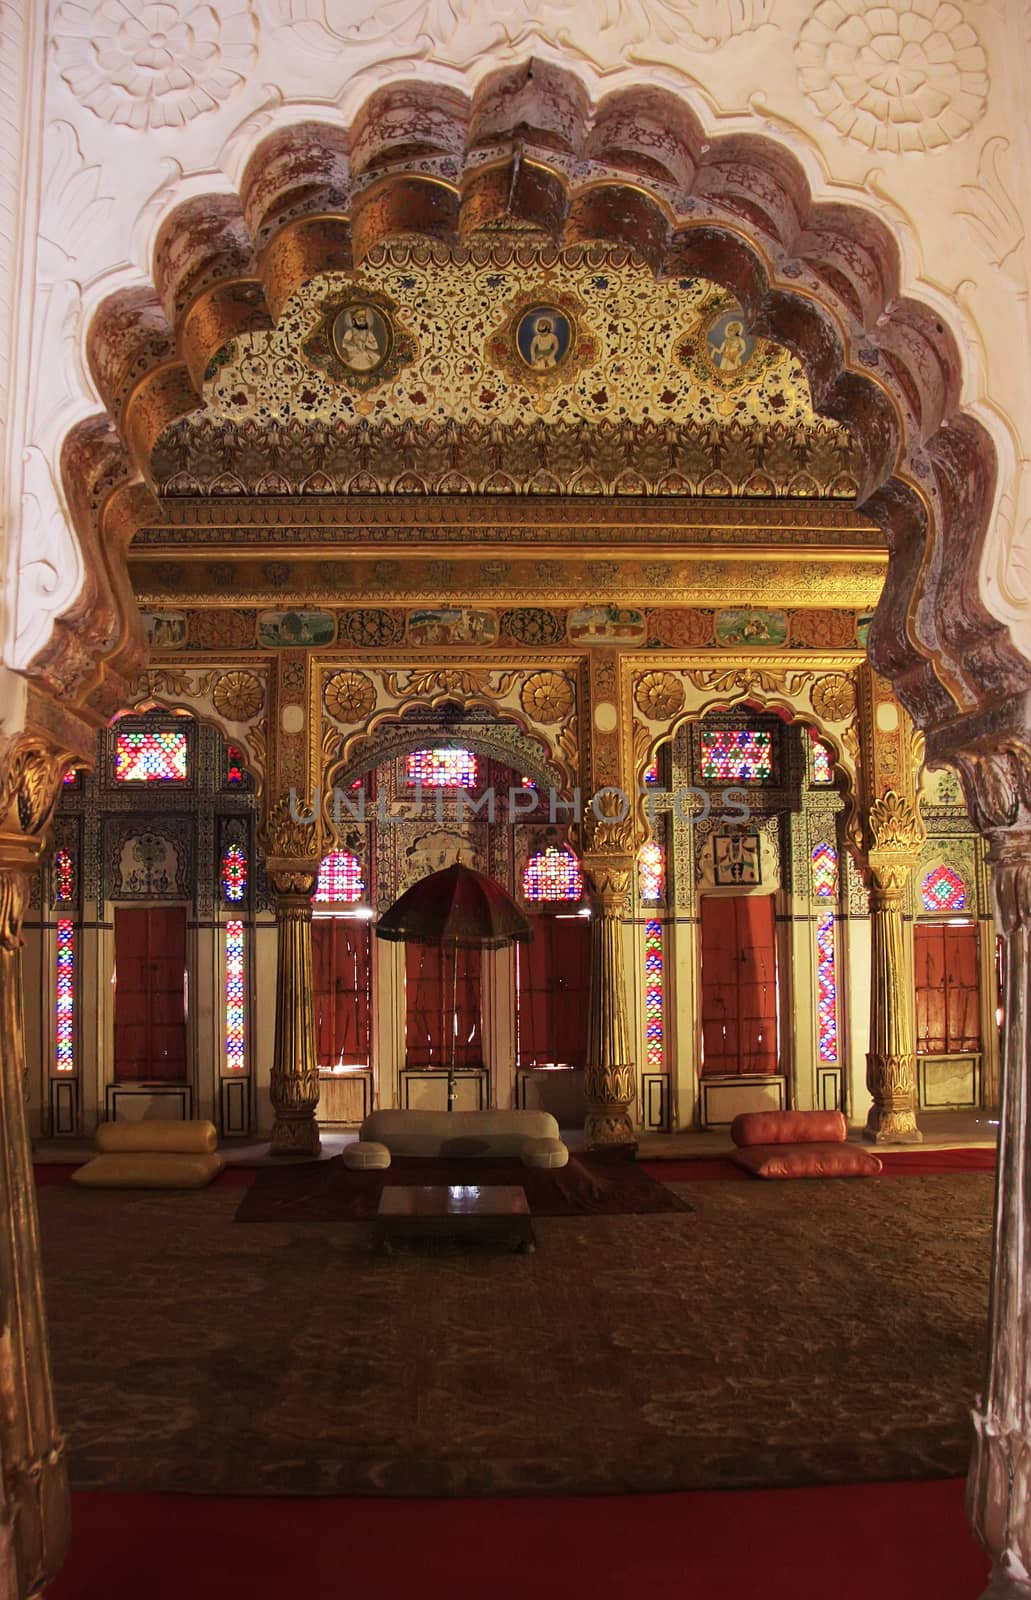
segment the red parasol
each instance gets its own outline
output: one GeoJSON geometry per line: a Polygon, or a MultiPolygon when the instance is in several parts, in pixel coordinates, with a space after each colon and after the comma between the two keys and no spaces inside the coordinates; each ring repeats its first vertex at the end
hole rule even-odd
{"type": "Polygon", "coordinates": [[[527,919],[499,883],[459,863],[418,881],[379,919],[375,931],[378,937],[391,941],[431,945],[452,951],[452,1035],[448,1077],[448,1111],[453,1110],[455,1095],[455,1035],[457,1028],[457,951],[458,947],[494,949],[530,940],[533,934],[527,919]]]}

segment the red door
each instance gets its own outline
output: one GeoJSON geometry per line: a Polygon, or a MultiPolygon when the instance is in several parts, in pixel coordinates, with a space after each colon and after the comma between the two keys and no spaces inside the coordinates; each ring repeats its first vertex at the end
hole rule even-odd
{"type": "Polygon", "coordinates": [[[930,1056],[977,1052],[981,1049],[980,994],[977,925],[972,922],[963,924],[937,924],[917,923],[914,927],[914,945],[917,1027],[917,1053],[930,1056]]]}
{"type": "Polygon", "coordinates": [[[539,913],[531,918],[533,937],[529,944],[516,945],[518,979],[517,1002],[517,1047],[519,1067],[557,1066],[581,1068],[585,1065],[590,959],[590,932],[587,918],[539,913]]]}
{"type": "Polygon", "coordinates": [[[777,992],[774,902],[772,895],[721,896],[707,895],[701,899],[701,929],[703,1073],[708,1076],[726,1074],[773,1073],[777,1071],[777,992]]]}
{"type": "Polygon", "coordinates": [[[356,918],[319,917],[313,920],[313,978],[317,1056],[319,1066],[324,1069],[371,1065],[371,942],[369,921],[356,918]]]}
{"type": "Polygon", "coordinates": [[[477,948],[457,949],[457,983],[453,977],[453,953],[450,947],[443,953],[439,947],[408,944],[406,948],[406,1064],[407,1068],[448,1067],[453,1023],[453,998],[456,998],[455,1063],[458,1068],[480,1068],[483,1064],[480,1006],[481,990],[481,951],[477,948]]]}
{"type": "Polygon", "coordinates": [[[115,912],[115,1078],[119,1081],[183,1081],[187,1078],[186,1029],[186,910],[182,907],[157,908],[118,908],[115,912]]]}

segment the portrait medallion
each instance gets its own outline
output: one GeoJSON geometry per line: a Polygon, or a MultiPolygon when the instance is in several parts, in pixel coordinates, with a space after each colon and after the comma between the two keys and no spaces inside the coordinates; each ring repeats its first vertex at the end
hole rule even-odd
{"type": "Polygon", "coordinates": [[[330,331],[333,349],[343,366],[352,374],[368,375],[377,371],[389,358],[393,345],[393,328],[390,316],[368,301],[355,301],[341,308],[333,318],[330,331]]]}
{"type": "Polygon", "coordinates": [[[573,322],[566,314],[555,306],[542,304],[526,310],[516,323],[514,333],[516,349],[530,371],[543,374],[559,367],[566,358],[574,341],[575,329],[573,322]]]}

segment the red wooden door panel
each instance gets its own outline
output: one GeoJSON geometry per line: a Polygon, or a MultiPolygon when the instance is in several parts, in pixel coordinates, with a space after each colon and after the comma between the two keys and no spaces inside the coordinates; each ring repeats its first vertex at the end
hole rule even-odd
{"type": "MultiPolygon", "coordinates": [[[[451,1052],[453,981],[452,948],[442,952],[439,947],[408,944],[406,948],[406,1067],[448,1067],[451,1052]]],[[[481,951],[477,948],[457,950],[457,1028],[455,1042],[455,1062],[458,1067],[482,1067],[483,1059],[480,1007],[481,989],[481,951]]]]}
{"type": "Polygon", "coordinates": [[[581,1069],[585,1064],[590,953],[589,922],[584,918],[543,913],[531,918],[533,937],[529,944],[516,946],[518,978],[517,1053],[520,1068],[557,1064],[581,1069]]]}
{"type": "Polygon", "coordinates": [[[183,1081],[187,1075],[185,991],[186,949],[186,913],[183,907],[145,908],[119,908],[115,911],[115,1079],[121,1081],[183,1081]]]}
{"type": "Polygon", "coordinates": [[[936,1055],[976,1052],[981,1049],[980,988],[977,926],[973,922],[961,925],[917,923],[914,928],[914,957],[918,1055],[936,1055]]]}
{"type": "Polygon", "coordinates": [[[313,977],[317,1054],[320,1067],[367,1066],[371,1063],[371,943],[369,921],[355,918],[316,918],[313,924],[313,977]]]}
{"type": "Polygon", "coordinates": [[[757,1073],[761,1074],[777,1072],[777,995],[774,903],[772,895],[726,896],[705,895],[701,901],[703,1074],[708,1075],[757,1073]]]}

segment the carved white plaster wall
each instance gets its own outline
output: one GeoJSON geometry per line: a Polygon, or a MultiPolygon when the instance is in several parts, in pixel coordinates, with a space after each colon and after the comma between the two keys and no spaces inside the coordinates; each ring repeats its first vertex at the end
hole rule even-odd
{"type": "Polygon", "coordinates": [[[0,410],[11,420],[3,446],[8,612],[2,634],[2,660],[17,667],[30,661],[82,582],[54,471],[61,442],[73,423],[99,409],[83,361],[85,330],[98,303],[115,289],[147,280],[156,229],[172,207],[192,194],[230,190],[256,141],[273,127],[313,116],[344,125],[376,85],[418,77],[470,90],[497,68],[535,55],[576,70],[593,99],[642,81],[684,94],[712,135],[756,131],[776,138],[801,161],[817,199],[864,205],[890,225],[900,243],[905,291],[935,309],[962,344],[962,405],[987,427],[1000,454],[999,502],[982,565],[983,598],[1031,657],[1031,370],[1014,352],[1029,348],[1029,249],[1019,203],[1031,173],[1023,75],[1031,19],[1018,0],[989,5],[965,0],[890,0],[873,10],[854,0],[645,0],[397,0],[387,8],[371,0],[166,0],[125,10],[103,0],[8,4],[0,20],[0,108],[21,139],[0,143],[0,410]]]}

